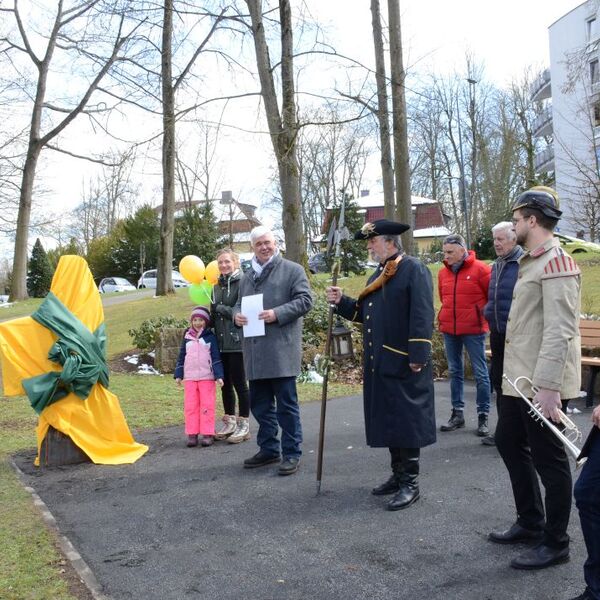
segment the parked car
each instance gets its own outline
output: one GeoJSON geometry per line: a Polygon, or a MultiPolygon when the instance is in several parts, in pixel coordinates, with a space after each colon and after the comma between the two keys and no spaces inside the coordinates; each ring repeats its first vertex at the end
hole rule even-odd
{"type": "Polygon", "coordinates": [[[328,272],[327,260],[326,255],[323,251],[312,256],[308,259],[308,263],[309,269],[312,274],[323,272],[328,272]]]}
{"type": "MultiPolygon", "coordinates": [[[[137,287],[140,289],[145,288],[156,288],[157,284],[157,269],[153,269],[144,272],[138,281],[137,287]]],[[[174,288],[189,287],[189,282],[183,278],[183,276],[178,271],[172,270],[172,277],[174,288]]]]}
{"type": "Polygon", "coordinates": [[[240,261],[240,267],[243,273],[244,272],[245,272],[251,268],[251,262],[253,255],[254,257],[253,253],[249,252],[244,252],[246,253],[240,253],[238,254],[240,261]]]}
{"type": "Polygon", "coordinates": [[[585,240],[570,236],[558,233],[553,234],[559,239],[562,248],[570,254],[593,253],[600,253],[600,244],[589,242],[585,240]]]}
{"type": "Polygon", "coordinates": [[[98,290],[102,293],[119,292],[131,291],[135,291],[136,289],[134,285],[130,283],[127,279],[119,277],[106,277],[101,280],[98,286],[98,290]]]}

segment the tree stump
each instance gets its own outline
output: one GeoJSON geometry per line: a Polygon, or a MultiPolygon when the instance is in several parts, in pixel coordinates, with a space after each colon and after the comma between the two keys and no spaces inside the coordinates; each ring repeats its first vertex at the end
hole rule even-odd
{"type": "Polygon", "coordinates": [[[39,463],[40,467],[50,467],[83,463],[90,462],[89,457],[77,446],[73,442],[70,437],[50,426],[46,435],[41,445],[39,456],[39,463]]]}

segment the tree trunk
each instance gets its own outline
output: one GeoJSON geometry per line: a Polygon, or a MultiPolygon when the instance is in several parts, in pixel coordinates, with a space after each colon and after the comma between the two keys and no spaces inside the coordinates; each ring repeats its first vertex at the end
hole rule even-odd
{"type": "Polygon", "coordinates": [[[306,261],[306,252],[302,220],[302,209],[300,193],[300,172],[297,157],[296,146],[298,130],[295,101],[293,61],[293,44],[291,8],[288,0],[279,0],[280,15],[281,45],[282,110],[280,115],[262,16],[262,0],[246,0],[250,13],[254,43],[262,96],[271,139],[277,162],[282,195],[282,222],[284,230],[286,246],[286,258],[302,264],[306,261]]]}
{"type": "Polygon", "coordinates": [[[130,36],[120,36],[124,19],[122,15],[111,54],[104,61],[97,61],[100,68],[79,100],[75,102],[75,108],[63,111],[67,115],[43,136],[41,132],[42,114],[44,107],[49,69],[55,51],[58,46],[58,41],[61,30],[78,18],[87,20],[96,2],[83,3],[76,9],[72,8],[63,13],[63,0],[57,0],[56,5],[56,14],[42,59],[38,57],[30,43],[24,27],[16,1],[12,10],[22,42],[19,46],[10,42],[8,46],[23,48],[37,71],[36,91],[30,124],[27,154],[23,169],[16,233],[10,300],[21,300],[27,298],[27,245],[31,213],[33,192],[37,163],[42,149],[63,131],[84,109],[101,82],[119,56],[119,52],[130,36]]]}
{"type": "Polygon", "coordinates": [[[156,296],[174,293],[172,277],[173,243],[174,239],[175,179],[175,117],[174,92],[172,74],[173,0],[164,0],[164,15],[162,35],[161,67],[162,85],[163,127],[162,167],[163,173],[163,190],[158,261],[157,270],[157,281],[156,296]]]}
{"type": "Polygon", "coordinates": [[[36,168],[41,148],[38,144],[30,140],[27,156],[24,166],[21,186],[14,252],[10,301],[28,299],[27,282],[28,254],[28,236],[32,202],[33,190],[36,168]]]}
{"type": "MultiPolygon", "coordinates": [[[[394,158],[396,190],[396,219],[413,227],[411,197],[409,159],[407,135],[407,121],[405,91],[405,75],[403,64],[399,0],[388,0],[388,11],[390,42],[390,53],[392,96],[393,124],[394,158]]],[[[412,228],[402,235],[403,244],[406,252],[413,253],[413,241],[412,228]]]]}
{"type": "Polygon", "coordinates": [[[383,38],[381,23],[380,5],[379,0],[371,0],[372,24],[376,70],[376,79],[378,103],[377,113],[381,150],[381,165],[384,199],[384,209],[385,217],[389,219],[395,219],[394,174],[390,135],[388,100],[383,38]]]}

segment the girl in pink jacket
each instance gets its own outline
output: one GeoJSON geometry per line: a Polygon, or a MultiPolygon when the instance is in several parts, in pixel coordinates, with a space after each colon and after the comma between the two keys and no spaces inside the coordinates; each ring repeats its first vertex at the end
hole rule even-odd
{"type": "Polygon", "coordinates": [[[191,327],[185,332],[175,370],[174,377],[179,386],[183,379],[184,391],[185,432],[188,436],[187,447],[194,447],[198,445],[198,436],[202,435],[201,446],[212,446],[215,430],[216,384],[223,386],[223,368],[216,337],[209,328],[210,324],[210,314],[206,308],[200,306],[193,309],[190,317],[191,327]]]}

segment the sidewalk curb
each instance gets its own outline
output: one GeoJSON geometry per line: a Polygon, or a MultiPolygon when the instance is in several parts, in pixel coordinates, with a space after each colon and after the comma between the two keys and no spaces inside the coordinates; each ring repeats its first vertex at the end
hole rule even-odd
{"type": "Polygon", "coordinates": [[[17,466],[12,457],[9,457],[9,463],[15,471],[23,487],[31,495],[34,505],[40,512],[43,520],[46,526],[55,532],[58,542],[61,551],[69,561],[82,582],[89,590],[95,600],[111,600],[111,598],[102,592],[102,587],[87,564],[73,545],[68,538],[61,533],[55,518],[46,505],[33,488],[27,485],[25,477],[21,469],[17,466]]]}

